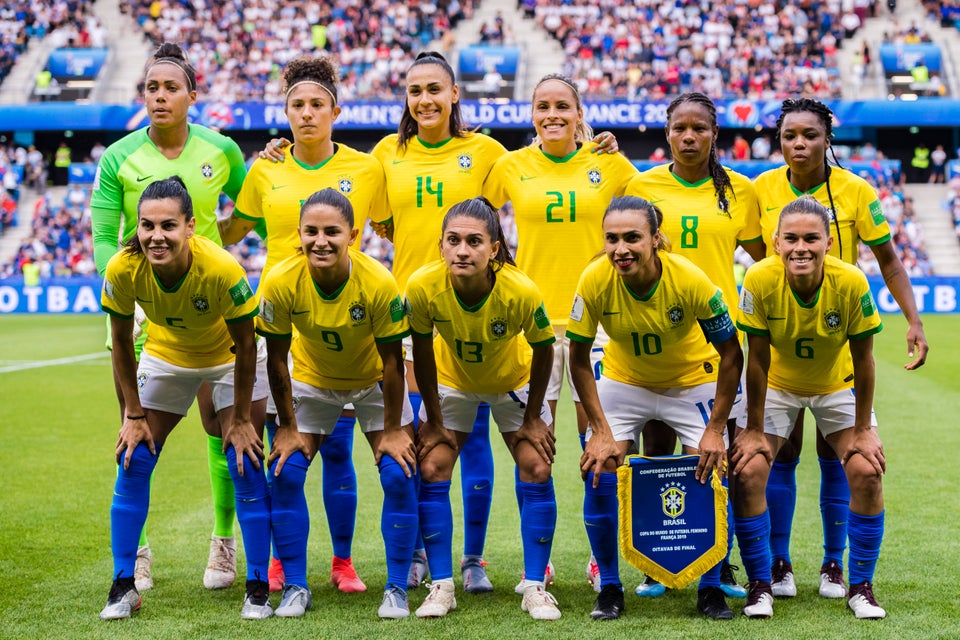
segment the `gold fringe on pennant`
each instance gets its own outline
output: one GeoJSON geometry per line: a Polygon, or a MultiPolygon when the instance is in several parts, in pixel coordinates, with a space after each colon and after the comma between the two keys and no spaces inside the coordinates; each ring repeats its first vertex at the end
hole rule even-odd
{"type": "MultiPolygon", "coordinates": [[[[623,557],[633,566],[658,582],[671,589],[682,589],[704,574],[718,563],[726,556],[728,531],[727,514],[728,490],[723,486],[718,470],[714,468],[711,475],[711,487],[714,493],[715,543],[679,573],[672,573],[652,559],[636,550],[632,545],[633,537],[631,510],[632,504],[632,470],[631,459],[655,459],[647,456],[629,456],[617,470],[618,482],[620,546],[623,557]]],[[[699,458],[695,454],[677,457],[680,458],[699,458]]]]}

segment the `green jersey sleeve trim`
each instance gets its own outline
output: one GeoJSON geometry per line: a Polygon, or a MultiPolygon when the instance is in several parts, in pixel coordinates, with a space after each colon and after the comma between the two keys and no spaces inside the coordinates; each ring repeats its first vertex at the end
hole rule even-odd
{"type": "Polygon", "coordinates": [[[591,344],[595,342],[595,338],[588,337],[577,334],[567,329],[565,336],[569,339],[576,342],[583,344],[591,344]]]}
{"type": "Polygon", "coordinates": [[[755,243],[762,241],[763,237],[762,234],[754,238],[742,240],[738,240],[738,244],[742,245],[755,243]]]}
{"type": "Polygon", "coordinates": [[[556,342],[556,337],[551,336],[549,339],[537,342],[529,342],[531,347],[543,347],[551,345],[556,342]]]}
{"type": "Polygon", "coordinates": [[[292,340],[292,333],[282,334],[272,333],[259,328],[254,329],[258,335],[262,336],[267,339],[278,340],[292,340]]]}
{"type": "Polygon", "coordinates": [[[883,327],[881,322],[877,327],[861,333],[857,334],[849,335],[847,340],[852,340],[854,341],[861,340],[876,334],[880,332],[883,327]]]}
{"type": "Polygon", "coordinates": [[[872,247],[876,246],[881,245],[891,240],[891,236],[889,233],[880,238],[868,241],[866,240],[861,240],[866,244],[872,247]]]}
{"type": "Polygon", "coordinates": [[[411,330],[410,335],[414,337],[428,339],[433,339],[433,333],[421,333],[411,330]]]}
{"type": "Polygon", "coordinates": [[[395,342],[400,341],[407,337],[411,335],[411,331],[407,330],[405,331],[391,336],[379,338],[375,338],[375,344],[386,344],[395,342]]]}
{"type": "Polygon", "coordinates": [[[234,207],[233,215],[238,218],[249,221],[258,222],[264,218],[262,218],[251,216],[242,212],[235,208],[234,207]]]}
{"type": "Polygon", "coordinates": [[[130,314],[128,315],[120,313],[104,305],[101,305],[101,309],[105,312],[111,316],[116,317],[122,319],[133,319],[135,314],[130,314]]]}
{"type": "Polygon", "coordinates": [[[229,319],[225,319],[225,323],[229,325],[238,323],[258,317],[259,311],[259,306],[249,313],[239,317],[229,319]]]}
{"type": "Polygon", "coordinates": [[[737,328],[744,332],[759,336],[764,336],[769,337],[770,333],[769,331],[748,326],[738,322],[736,324],[737,328]]]}

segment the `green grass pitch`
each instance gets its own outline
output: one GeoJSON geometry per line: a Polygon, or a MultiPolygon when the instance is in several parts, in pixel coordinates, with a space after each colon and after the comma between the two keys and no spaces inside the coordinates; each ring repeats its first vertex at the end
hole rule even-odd
{"type": "MultiPolygon", "coordinates": [[[[362,438],[356,438],[355,455],[360,482],[360,507],[354,553],[355,564],[371,590],[364,594],[341,595],[329,583],[330,544],[320,498],[320,470],[310,473],[307,490],[312,512],[309,570],[315,608],[302,619],[243,622],[239,617],[244,581],[225,591],[204,591],[201,581],[212,523],[203,434],[194,411],[167,442],[155,475],[148,531],[154,554],[155,589],[144,594],[144,606],[131,620],[109,623],[98,620],[111,580],[109,508],[115,473],[113,454],[118,414],[108,358],[95,356],[66,364],[23,369],[25,363],[96,354],[103,349],[104,323],[100,316],[0,317],[0,416],[0,638],[458,638],[678,638],[905,639],[960,638],[960,607],[957,603],[960,556],[957,552],[957,469],[960,348],[954,340],[960,320],[957,316],[925,316],[926,332],[933,349],[928,364],[917,372],[906,372],[905,322],[899,316],[884,316],[885,329],[876,339],[877,382],[876,409],[888,458],[886,534],[876,577],[876,594],[890,616],[880,622],[856,621],[840,601],[825,601],[816,595],[821,543],[818,503],[818,472],[810,428],[799,474],[800,489],[792,549],[800,596],[777,604],[772,621],[709,622],[696,613],[693,587],[648,602],[632,595],[639,573],[622,563],[628,603],[620,621],[597,623],[587,617],[595,596],[583,576],[589,552],[581,518],[582,488],[577,468],[579,453],[570,399],[562,400],[558,424],[558,454],[554,472],[560,509],[553,558],[559,576],[553,588],[564,617],[555,623],[535,622],[522,612],[513,589],[522,567],[511,463],[502,442],[494,443],[497,467],[494,505],[486,553],[495,593],[474,596],[457,589],[458,609],[442,620],[379,621],[376,616],[385,574],[379,519],[381,496],[370,451],[362,438]]],[[[462,522],[455,474],[454,500],[456,536],[462,522]]],[[[412,592],[411,605],[417,607],[425,593],[412,592]]],[[[744,601],[729,600],[736,612],[744,601]]]]}

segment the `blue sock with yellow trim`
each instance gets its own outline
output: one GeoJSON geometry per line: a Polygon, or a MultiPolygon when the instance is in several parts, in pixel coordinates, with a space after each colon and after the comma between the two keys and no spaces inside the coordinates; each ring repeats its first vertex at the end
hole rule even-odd
{"type": "Polygon", "coordinates": [[[842,465],[838,459],[828,459],[818,458],[821,472],[820,495],[820,507],[824,539],[824,563],[833,560],[843,567],[843,558],[847,540],[847,526],[850,497],[849,485],[842,465]]]}
{"type": "Polygon", "coordinates": [[[333,555],[342,559],[350,559],[355,526],[357,507],[357,478],[352,459],[355,418],[340,416],[333,432],[325,438],[319,449],[322,462],[322,496],[333,548],[333,555]],[[329,516],[336,513],[336,517],[329,516]]]}

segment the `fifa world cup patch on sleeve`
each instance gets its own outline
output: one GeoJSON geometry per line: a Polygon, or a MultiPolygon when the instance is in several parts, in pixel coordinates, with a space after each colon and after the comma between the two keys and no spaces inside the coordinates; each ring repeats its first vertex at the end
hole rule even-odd
{"type": "Polygon", "coordinates": [[[863,317],[866,318],[870,317],[876,313],[876,309],[872,299],[871,293],[867,292],[860,299],[861,308],[863,317]]]}
{"type": "Polygon", "coordinates": [[[229,289],[229,293],[235,306],[240,306],[253,297],[253,293],[246,279],[247,278],[242,278],[238,283],[229,289]]]}
{"type": "Polygon", "coordinates": [[[542,303],[537,309],[534,314],[534,318],[536,326],[540,329],[547,329],[550,325],[550,321],[545,310],[544,304],[542,303]]]}
{"type": "Polygon", "coordinates": [[[869,212],[875,225],[878,226],[885,222],[885,216],[884,216],[881,204],[878,199],[869,204],[869,212]]]}
{"type": "Polygon", "coordinates": [[[583,317],[584,307],[584,301],[582,297],[576,293],[571,311],[570,318],[575,321],[581,321],[583,317]]]}
{"type": "Polygon", "coordinates": [[[739,302],[739,309],[745,314],[750,315],[754,315],[754,294],[744,287],[741,290],[739,302]]]}
{"type": "Polygon", "coordinates": [[[405,312],[404,303],[399,295],[390,303],[390,316],[392,322],[398,322],[403,319],[405,312]]]}
{"type": "Polygon", "coordinates": [[[709,302],[709,306],[712,312],[716,315],[727,311],[727,306],[722,296],[722,292],[718,289],[709,302]]]}
{"type": "Polygon", "coordinates": [[[271,324],[274,322],[275,314],[274,304],[265,298],[262,298],[260,306],[260,315],[266,323],[271,324]]]}

